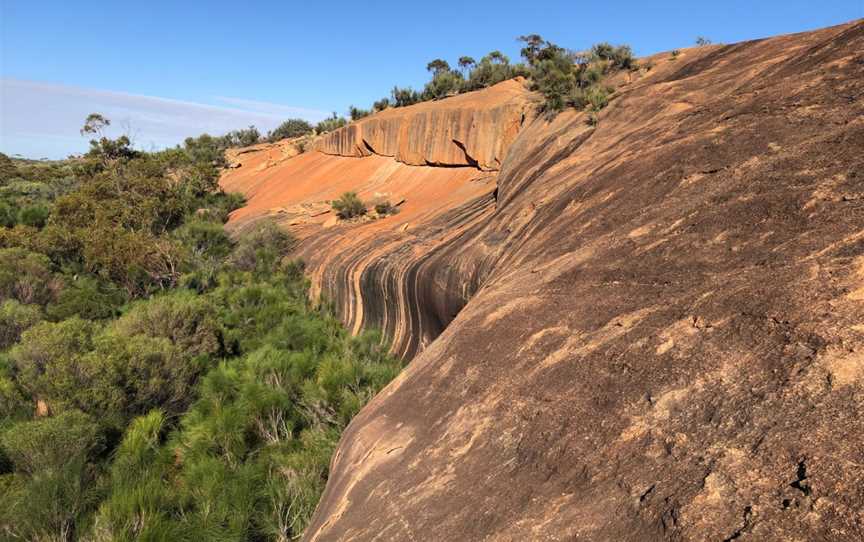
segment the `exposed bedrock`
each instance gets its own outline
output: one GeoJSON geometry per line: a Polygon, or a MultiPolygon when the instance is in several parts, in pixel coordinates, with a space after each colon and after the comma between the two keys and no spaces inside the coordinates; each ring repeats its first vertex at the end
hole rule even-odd
{"type": "MultiPolygon", "coordinates": [[[[316,289],[333,299],[351,326],[379,325],[395,338],[397,352],[417,355],[398,378],[361,411],[343,435],[323,498],[305,535],[305,540],[864,540],[864,198],[864,22],[819,31],[731,45],[684,50],[676,61],[657,54],[653,69],[624,82],[593,128],[576,112],[563,113],[551,122],[529,116],[501,157],[500,172],[407,165],[377,153],[355,158],[307,152],[273,169],[272,178],[255,180],[249,207],[233,218],[236,226],[269,212],[302,237],[299,252],[309,263],[316,289]],[[365,199],[384,191],[406,202],[400,215],[346,225],[305,210],[353,185],[365,199]]],[[[228,172],[226,186],[241,187],[245,166],[228,172]]]]}
{"type": "MultiPolygon", "coordinates": [[[[326,493],[305,538],[309,540],[864,540],[864,196],[864,25],[858,24],[806,34],[684,52],[675,62],[659,56],[650,75],[623,88],[592,130],[579,115],[565,114],[549,125],[540,119],[521,131],[499,171],[497,206],[461,235],[417,260],[406,258],[403,269],[418,269],[393,278],[394,289],[429,288],[423,303],[445,304],[467,283],[475,293],[445,330],[351,423],[335,456],[326,493]]],[[[370,269],[367,281],[390,275],[370,269]]]]}
{"type": "Polygon", "coordinates": [[[323,136],[316,145],[316,149],[324,153],[343,156],[358,157],[374,154],[394,157],[397,161],[411,165],[456,166],[473,166],[485,171],[498,170],[509,146],[515,138],[526,119],[535,109],[528,101],[528,94],[524,88],[524,80],[520,78],[504,82],[487,91],[464,94],[439,101],[422,103],[408,108],[393,108],[363,119],[346,127],[323,136]]]}

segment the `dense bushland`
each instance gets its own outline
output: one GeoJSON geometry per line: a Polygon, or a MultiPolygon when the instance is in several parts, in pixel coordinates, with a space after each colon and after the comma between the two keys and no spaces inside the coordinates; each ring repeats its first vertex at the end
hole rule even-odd
{"type": "Polygon", "coordinates": [[[0,227],[0,538],[27,540],[290,540],[301,534],[326,483],[329,460],[342,430],[355,413],[398,372],[401,364],[387,355],[380,336],[371,332],[352,338],[328,311],[310,304],[302,263],[284,260],[294,241],[274,224],[263,222],[230,239],[221,225],[243,199],[220,192],[217,185],[222,143],[208,136],[188,139],[182,147],[154,153],[134,151],[126,138],[102,138],[96,118],[90,152],[82,158],[42,165],[0,158],[0,184],[4,201],[11,209],[37,204],[46,209],[44,222],[34,224],[18,221],[0,227]]]}

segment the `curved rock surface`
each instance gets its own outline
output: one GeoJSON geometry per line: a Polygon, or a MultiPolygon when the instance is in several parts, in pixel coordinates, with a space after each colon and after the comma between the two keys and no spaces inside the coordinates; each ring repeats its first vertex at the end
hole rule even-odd
{"type": "Polygon", "coordinates": [[[332,167],[331,185],[371,187],[378,179],[391,190],[421,174],[404,199],[437,183],[453,183],[437,197],[426,193],[412,212],[366,223],[295,227],[316,282],[353,325],[383,325],[406,357],[419,352],[402,374],[358,415],[343,435],[324,495],[305,540],[864,540],[864,233],[864,22],[839,27],[745,43],[684,50],[676,61],[657,54],[652,70],[623,85],[594,128],[577,112],[526,122],[507,151],[499,172],[484,180],[477,168],[410,167],[378,155],[354,158],[308,154],[286,161],[293,174],[257,184],[248,209],[237,213],[235,224],[264,213],[269,196],[310,181],[302,172],[332,167]],[[394,169],[386,178],[376,167],[394,169]]]}
{"type": "Polygon", "coordinates": [[[421,103],[407,108],[392,108],[370,116],[323,136],[316,145],[316,149],[324,153],[342,156],[359,157],[374,154],[395,157],[397,161],[410,165],[473,166],[485,171],[498,170],[508,148],[529,116],[535,109],[522,77],[498,84],[484,91],[464,94],[438,101],[421,103]]]}

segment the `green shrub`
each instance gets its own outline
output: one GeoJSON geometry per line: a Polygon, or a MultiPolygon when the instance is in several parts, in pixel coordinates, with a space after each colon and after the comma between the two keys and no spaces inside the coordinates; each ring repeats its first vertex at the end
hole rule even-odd
{"type": "Polygon", "coordinates": [[[607,61],[609,68],[625,70],[633,69],[636,65],[636,61],[631,48],[627,45],[614,46],[608,43],[604,42],[593,46],[591,50],[591,55],[595,61],[607,61]]]}
{"type": "MultiPolygon", "coordinates": [[[[182,147],[151,153],[131,150],[128,138],[94,140],[90,155],[71,164],[12,163],[15,177],[0,188],[0,199],[16,209],[23,203],[52,209],[43,228],[23,224],[0,228],[0,431],[0,538],[28,540],[257,540],[298,538],[314,510],[327,479],[330,460],[341,433],[351,418],[401,368],[377,335],[351,339],[328,309],[312,307],[302,263],[283,259],[295,242],[273,222],[255,223],[230,241],[219,225],[243,200],[218,190],[218,168],[226,147],[251,142],[259,137],[252,129],[188,139],[182,147]]],[[[99,136],[109,120],[93,114],[88,132],[99,136]]]]}
{"type": "Polygon", "coordinates": [[[422,100],[427,100],[438,99],[457,94],[462,88],[464,84],[463,76],[457,71],[440,71],[435,74],[430,82],[426,84],[422,96],[422,100]]]}
{"type": "Polygon", "coordinates": [[[670,60],[676,60],[680,55],[680,50],[676,49],[671,51],[671,56],[670,60]]]}
{"type": "Polygon", "coordinates": [[[418,103],[422,100],[420,93],[417,92],[410,88],[401,88],[394,86],[391,92],[392,102],[393,107],[403,107],[412,105],[418,103]]]}
{"type": "Polygon", "coordinates": [[[245,271],[261,270],[266,271],[272,271],[284,255],[292,249],[295,243],[295,239],[274,222],[267,220],[257,222],[247,229],[239,234],[236,240],[236,244],[229,258],[229,263],[238,269],[245,271]]]}
{"type": "Polygon", "coordinates": [[[375,210],[377,214],[382,216],[387,215],[398,214],[398,207],[392,205],[390,201],[386,200],[387,201],[380,202],[375,205],[375,210]]]}
{"type": "MultiPolygon", "coordinates": [[[[596,44],[588,53],[572,54],[548,42],[542,41],[539,36],[527,36],[531,43],[522,52],[532,60],[531,88],[538,91],[545,97],[542,109],[551,115],[569,106],[582,110],[587,108],[591,112],[596,113],[606,106],[614,89],[603,85],[604,77],[612,70],[634,70],[638,68],[630,47],[625,45],[616,46],[606,43],[596,44]]],[[[588,122],[596,124],[596,114],[589,117],[588,122]]]]}
{"type": "Polygon", "coordinates": [[[477,90],[491,86],[514,77],[513,67],[509,63],[509,59],[498,51],[493,51],[482,58],[470,72],[468,78],[463,87],[465,91],[477,90]]]}
{"type": "Polygon", "coordinates": [[[366,206],[354,192],[345,192],[339,199],[331,201],[331,207],[335,210],[338,217],[342,219],[349,219],[361,216],[366,214],[367,210],[366,206]]]}
{"type": "Polygon", "coordinates": [[[352,105],[349,108],[349,115],[352,121],[359,120],[371,114],[371,111],[358,108],[352,105]]]}
{"type": "Polygon", "coordinates": [[[283,139],[290,138],[295,138],[310,134],[312,133],[313,129],[312,125],[303,119],[293,118],[285,121],[273,130],[269,132],[267,137],[268,141],[273,142],[283,139]]]}
{"type": "Polygon", "coordinates": [[[178,348],[182,356],[189,358],[203,355],[210,356],[220,353],[222,333],[215,306],[206,298],[187,291],[182,291],[137,302],[113,324],[113,330],[126,337],[142,336],[167,339],[174,347],[178,348]]]}
{"type": "Polygon", "coordinates": [[[13,160],[3,153],[0,153],[0,187],[4,186],[9,183],[13,179],[19,177],[18,169],[13,160]]]}
{"type": "Polygon", "coordinates": [[[333,131],[347,125],[347,120],[343,117],[339,117],[334,111],[332,116],[318,123],[315,128],[316,133],[321,134],[333,131]]]}
{"type": "Polygon", "coordinates": [[[174,344],[167,338],[125,334],[123,329],[102,329],[76,317],[57,323],[40,323],[23,333],[19,345],[12,349],[11,356],[17,370],[22,387],[31,394],[45,401],[53,411],[78,409],[98,417],[104,424],[121,427],[133,416],[159,407],[176,414],[191,400],[189,388],[204,367],[205,358],[190,359],[188,355],[198,345],[174,344]]]}
{"type": "Polygon", "coordinates": [[[4,506],[0,507],[0,529],[17,539],[38,540],[73,540],[76,527],[96,502],[98,495],[93,486],[98,473],[91,462],[103,449],[104,441],[97,423],[90,417],[80,412],[70,411],[55,416],[16,424],[0,435],[0,445],[13,462],[15,470],[11,487],[4,489],[4,506]]]}
{"type": "Polygon", "coordinates": [[[260,131],[254,126],[249,126],[248,128],[231,131],[221,137],[221,145],[225,148],[231,148],[251,146],[260,142],[261,138],[260,131]]]}
{"type": "Polygon", "coordinates": [[[545,101],[543,107],[544,111],[551,112],[557,112],[562,110],[567,106],[573,104],[572,96],[577,89],[577,82],[572,63],[568,58],[562,55],[558,55],[537,62],[534,69],[533,88],[543,94],[545,101]]]}
{"type": "Polygon", "coordinates": [[[31,205],[21,208],[18,215],[18,222],[25,225],[37,228],[42,228],[46,223],[50,212],[48,208],[42,205],[35,204],[37,205],[31,205]]]}
{"type": "Polygon", "coordinates": [[[26,330],[42,320],[42,315],[38,305],[24,305],[13,299],[9,299],[0,303],[0,351],[7,349],[19,340],[21,334],[26,330]]]}
{"type": "Polygon", "coordinates": [[[34,304],[43,306],[54,299],[56,293],[59,288],[59,284],[51,270],[51,261],[45,256],[20,248],[0,249],[0,301],[8,299],[14,299],[25,305],[34,304]]]}
{"type": "MultiPolygon", "coordinates": [[[[6,426],[16,421],[29,419],[33,411],[33,405],[18,384],[12,370],[12,363],[5,354],[0,353],[0,435],[6,426]]],[[[10,461],[2,449],[0,444],[0,479],[4,473],[12,471],[10,461]]]]}
{"type": "Polygon", "coordinates": [[[13,205],[5,201],[0,201],[0,227],[12,228],[18,222],[18,212],[13,205]]]}
{"type": "Polygon", "coordinates": [[[227,165],[224,152],[227,147],[226,142],[221,138],[211,136],[208,134],[203,134],[197,137],[189,137],[184,140],[182,149],[184,157],[184,161],[188,161],[194,163],[213,164],[222,167],[227,165]]]}
{"type": "Polygon", "coordinates": [[[386,97],[373,103],[373,111],[378,112],[382,111],[390,107],[390,100],[386,97]]]}
{"type": "Polygon", "coordinates": [[[94,525],[94,539],[131,542],[139,540],[194,540],[202,534],[176,521],[174,516],[182,511],[182,496],[179,491],[166,485],[163,479],[164,473],[173,470],[174,457],[167,448],[162,448],[162,440],[168,424],[162,411],[155,410],[133,420],[127,429],[117,450],[110,471],[111,481],[109,495],[100,506],[94,525]]]}
{"type": "Polygon", "coordinates": [[[42,322],[23,332],[19,343],[11,351],[10,356],[17,373],[18,381],[25,390],[38,397],[55,397],[62,394],[52,392],[57,386],[72,386],[70,382],[55,381],[55,373],[67,374],[71,372],[65,367],[75,364],[80,357],[93,349],[93,336],[98,328],[93,323],[75,317],[58,323],[42,322]]]}
{"type": "Polygon", "coordinates": [[[90,320],[106,319],[116,316],[119,308],[127,301],[123,292],[111,283],[92,276],[82,275],[69,278],[60,292],[55,302],[49,304],[46,311],[49,317],[57,321],[76,316],[90,320]]]}
{"type": "Polygon", "coordinates": [[[232,243],[221,224],[210,221],[198,219],[192,219],[174,231],[173,236],[188,250],[189,265],[193,266],[203,260],[222,260],[232,251],[232,243]]]}

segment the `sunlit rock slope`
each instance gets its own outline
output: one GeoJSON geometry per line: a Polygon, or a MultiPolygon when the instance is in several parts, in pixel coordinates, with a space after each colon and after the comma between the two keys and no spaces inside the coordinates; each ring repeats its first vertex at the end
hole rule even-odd
{"type": "Polygon", "coordinates": [[[414,358],[403,373],[362,411],[343,435],[325,495],[305,536],[306,540],[864,540],[864,95],[864,22],[809,33],[684,50],[675,61],[667,54],[654,56],[652,69],[624,80],[595,128],[580,113],[568,112],[551,121],[533,114],[535,98],[513,82],[480,93],[383,114],[322,140],[316,150],[258,170],[267,153],[249,153],[224,178],[225,187],[246,190],[251,203],[232,218],[234,228],[266,214],[275,215],[302,238],[298,253],[309,262],[317,290],[334,300],[347,323],[382,326],[395,340],[394,350],[414,358]],[[368,199],[384,193],[394,203],[404,199],[403,212],[391,218],[347,224],[335,222],[323,202],[350,188],[368,199]],[[424,116],[441,127],[415,128],[424,116]],[[458,113],[457,100],[475,104],[458,113]],[[499,130],[493,137],[470,130],[499,130]]]}

